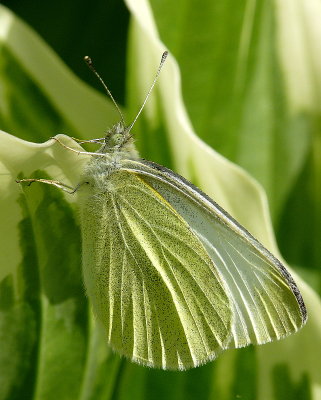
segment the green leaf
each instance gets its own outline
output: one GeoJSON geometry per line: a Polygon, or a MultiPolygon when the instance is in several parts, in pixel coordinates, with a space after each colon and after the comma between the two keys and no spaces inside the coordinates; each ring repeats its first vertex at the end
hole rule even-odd
{"type": "Polygon", "coordinates": [[[2,55],[0,64],[1,82],[1,96],[0,119],[2,129],[9,131],[26,140],[46,140],[51,136],[60,133],[67,133],[71,136],[86,138],[99,137],[109,124],[118,120],[118,115],[112,104],[103,96],[87,86],[68,70],[62,62],[44,42],[21,21],[1,5],[0,14],[0,43],[2,55]],[[86,105],[82,100],[86,98],[86,105]]]}
{"type": "Polygon", "coordinates": [[[197,134],[219,152],[247,170],[262,184],[268,194],[269,204],[282,252],[292,263],[308,267],[318,283],[316,287],[321,294],[319,267],[321,260],[321,192],[320,117],[321,67],[318,59],[320,38],[319,23],[321,12],[321,6],[314,1],[236,2],[202,2],[202,7],[192,0],[181,0],[173,7],[170,1],[159,1],[151,0],[150,3],[161,39],[178,61],[182,77],[182,92],[185,105],[197,134]]]}

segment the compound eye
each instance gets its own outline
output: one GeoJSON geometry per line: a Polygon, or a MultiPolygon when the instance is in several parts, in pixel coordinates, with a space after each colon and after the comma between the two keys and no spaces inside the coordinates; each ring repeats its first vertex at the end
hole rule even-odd
{"type": "Polygon", "coordinates": [[[112,147],[117,146],[122,144],[123,139],[123,135],[121,134],[115,134],[111,137],[110,142],[110,143],[112,147]]]}

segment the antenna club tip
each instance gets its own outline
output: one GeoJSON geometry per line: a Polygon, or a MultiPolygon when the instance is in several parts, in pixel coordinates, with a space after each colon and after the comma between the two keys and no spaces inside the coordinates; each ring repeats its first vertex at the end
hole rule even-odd
{"type": "Polygon", "coordinates": [[[85,56],[84,59],[84,60],[88,65],[92,65],[92,61],[90,57],[89,56],[85,56]]]}
{"type": "Polygon", "coordinates": [[[169,53],[167,50],[163,52],[162,56],[162,60],[165,60],[167,57],[169,53]]]}

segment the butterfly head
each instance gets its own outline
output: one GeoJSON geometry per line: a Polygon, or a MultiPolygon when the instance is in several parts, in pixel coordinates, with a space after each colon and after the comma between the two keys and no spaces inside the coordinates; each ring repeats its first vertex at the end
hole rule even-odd
{"type": "MultiPolygon", "coordinates": [[[[106,92],[114,104],[120,116],[121,120],[118,124],[115,124],[112,128],[108,130],[101,147],[98,151],[98,153],[114,154],[119,153],[124,153],[124,155],[137,158],[138,154],[134,146],[134,141],[130,132],[142,111],[156,82],[162,68],[169,52],[165,51],[162,56],[156,75],[138,112],[131,124],[127,126],[122,113],[110,91],[102,79],[93,66],[91,58],[87,56],[84,59],[88,66],[94,73],[100,81],[106,91],[106,92]]],[[[97,142],[101,143],[100,138],[97,142]]]]}
{"type": "Polygon", "coordinates": [[[112,128],[108,130],[104,139],[104,143],[97,152],[100,153],[113,154],[121,152],[126,153],[135,157],[137,153],[134,149],[134,141],[132,136],[127,128],[122,121],[112,126],[112,128]]]}

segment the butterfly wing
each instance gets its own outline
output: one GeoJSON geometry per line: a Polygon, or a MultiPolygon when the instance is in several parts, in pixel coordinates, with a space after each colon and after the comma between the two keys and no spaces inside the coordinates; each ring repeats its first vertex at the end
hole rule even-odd
{"type": "Polygon", "coordinates": [[[284,337],[298,330],[305,322],[307,318],[307,312],[301,295],[295,283],[289,273],[279,261],[228,214],[211,199],[190,183],[180,176],[165,168],[151,162],[142,160],[125,162],[123,168],[133,173],[158,193],[160,197],[169,203],[174,209],[188,224],[193,232],[202,243],[224,283],[231,306],[233,316],[231,347],[242,347],[251,343],[260,344],[284,337]]]}
{"type": "Polygon", "coordinates": [[[108,178],[106,193],[96,193],[93,189],[81,203],[81,214],[83,238],[83,262],[85,285],[96,315],[106,330],[109,343],[115,350],[137,362],[150,366],[168,369],[184,369],[198,365],[216,357],[224,349],[230,346],[232,321],[231,307],[221,277],[202,243],[184,220],[162,195],[133,171],[118,170],[108,178]]]}

